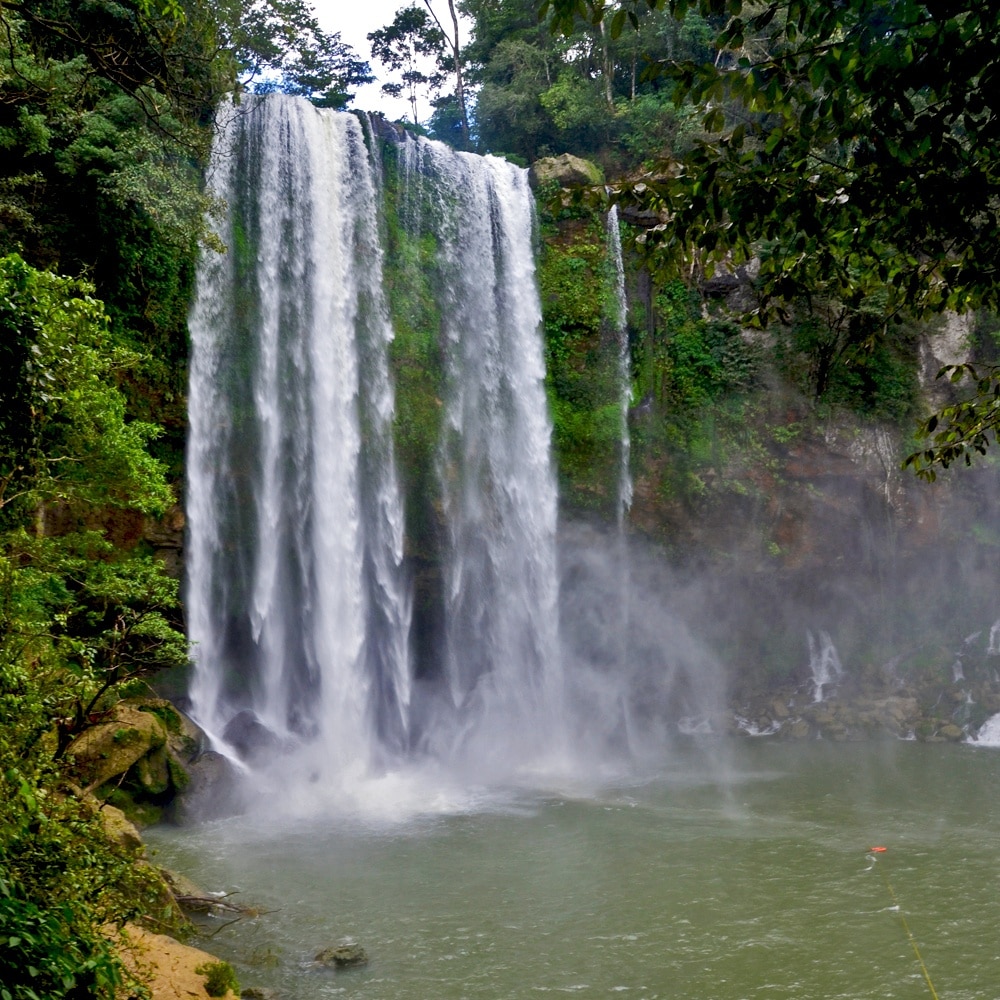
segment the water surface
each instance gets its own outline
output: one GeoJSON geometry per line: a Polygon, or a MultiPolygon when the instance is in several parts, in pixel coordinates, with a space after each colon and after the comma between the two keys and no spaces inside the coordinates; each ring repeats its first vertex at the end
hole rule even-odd
{"type": "Polygon", "coordinates": [[[392,822],[330,816],[303,821],[229,820],[192,829],[148,831],[157,862],[183,871],[212,891],[238,891],[242,901],[274,912],[224,929],[205,946],[234,963],[243,984],[270,987],[287,1000],[351,997],[378,1000],[571,996],[733,1000],[740,998],[914,998],[931,996],[902,923],[904,916],[941,1000],[997,997],[1000,969],[996,932],[1000,924],[1000,751],[980,748],[898,743],[852,745],[771,743],[758,740],[738,744],[724,782],[700,752],[674,759],[657,774],[584,795],[510,791],[469,798],[461,811],[414,816],[392,822]],[[315,971],[308,963],[317,950],[346,936],[362,943],[372,958],[367,968],[336,973],[315,971]],[[876,861],[868,847],[886,846],[876,861]],[[902,910],[894,911],[890,885],[902,910]]]}

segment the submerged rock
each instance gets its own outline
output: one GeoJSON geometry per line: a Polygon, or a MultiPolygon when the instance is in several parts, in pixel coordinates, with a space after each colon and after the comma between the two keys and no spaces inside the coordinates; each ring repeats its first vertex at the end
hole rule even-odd
{"type": "Polygon", "coordinates": [[[327,967],[338,968],[358,967],[368,964],[368,955],[363,947],[355,943],[342,943],[324,949],[317,953],[314,960],[317,964],[327,967]]]}

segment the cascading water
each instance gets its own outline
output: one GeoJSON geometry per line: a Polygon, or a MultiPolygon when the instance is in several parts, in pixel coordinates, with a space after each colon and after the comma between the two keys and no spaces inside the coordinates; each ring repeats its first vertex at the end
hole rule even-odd
{"type": "Polygon", "coordinates": [[[387,353],[391,330],[383,296],[374,175],[360,124],[351,116],[321,114],[303,101],[248,101],[232,112],[213,157],[212,190],[228,202],[228,216],[219,233],[230,251],[205,255],[193,310],[188,472],[189,564],[187,601],[197,666],[191,695],[196,714],[210,732],[237,744],[247,735],[239,730],[259,726],[280,742],[302,741],[314,747],[313,774],[349,762],[369,766],[375,730],[389,747],[405,744],[410,675],[408,660],[409,599],[402,575],[402,511],[390,439],[393,404],[387,353]]]}
{"type": "Polygon", "coordinates": [[[618,497],[618,520],[621,527],[631,507],[633,496],[633,484],[631,474],[631,440],[628,419],[632,398],[631,366],[627,325],[627,303],[624,266],[617,205],[613,205],[607,215],[607,241],[613,269],[614,293],[614,306],[613,325],[616,339],[620,413],[620,447],[618,497]]]}
{"type": "Polygon", "coordinates": [[[814,703],[822,702],[827,692],[827,688],[836,683],[842,676],[844,672],[837,650],[829,633],[821,629],[816,636],[811,630],[807,630],[807,637],[809,652],[809,665],[813,689],[813,697],[814,703]]]}
{"type": "Polygon", "coordinates": [[[443,426],[438,475],[448,536],[443,555],[444,597],[444,660],[453,705],[461,719],[465,737],[484,741],[484,752],[526,751],[555,747],[562,729],[562,684],[558,645],[558,591],[555,546],[557,503],[550,453],[551,429],[544,390],[544,366],[540,336],[541,310],[535,279],[533,248],[533,204],[526,173],[499,159],[456,153],[439,143],[410,140],[403,152],[410,235],[428,234],[434,239],[437,294],[441,307],[441,342],[444,359],[443,426]]]}
{"type": "Polygon", "coordinates": [[[437,143],[406,138],[398,157],[403,175],[412,167],[408,221],[434,238],[444,377],[439,392],[443,418],[439,455],[443,648],[447,698],[436,697],[416,728],[413,721],[412,597],[403,556],[404,510],[393,445],[394,395],[389,356],[393,335],[384,289],[384,248],[378,225],[380,168],[355,116],[317,110],[305,101],[270,96],[234,108],[213,156],[211,188],[229,207],[218,233],[230,251],[204,256],[193,310],[187,503],[189,519],[187,605],[197,664],[191,694],[194,715],[217,740],[259,767],[274,758],[284,786],[298,777],[321,787],[383,769],[419,742],[441,756],[535,753],[557,747],[563,728],[557,624],[556,511],[532,243],[532,201],[524,171],[502,161],[456,153],[437,143]]]}

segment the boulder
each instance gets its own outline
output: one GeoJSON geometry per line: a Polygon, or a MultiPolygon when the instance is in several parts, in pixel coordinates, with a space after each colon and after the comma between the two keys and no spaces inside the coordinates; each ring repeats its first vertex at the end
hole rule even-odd
{"type": "Polygon", "coordinates": [[[132,704],[121,702],[112,709],[107,719],[85,730],[70,745],[67,752],[73,759],[75,773],[87,792],[95,789],[127,771],[135,764],[150,753],[165,747],[167,742],[167,729],[153,712],[140,710],[132,704]]]}
{"type": "Polygon", "coordinates": [[[800,718],[796,718],[786,725],[782,730],[782,735],[790,739],[802,740],[809,738],[812,734],[811,726],[805,720],[800,718]]]}
{"type": "Polygon", "coordinates": [[[559,187],[602,186],[604,182],[603,172],[595,163],[564,152],[558,156],[539,159],[530,167],[529,180],[534,188],[555,182],[559,187]]]}
{"type": "Polygon", "coordinates": [[[100,806],[99,813],[103,826],[105,835],[110,842],[123,848],[130,853],[140,855],[144,853],[144,845],[137,827],[126,817],[123,811],[112,805],[105,803],[100,806]]]}
{"type": "Polygon", "coordinates": [[[243,710],[233,717],[227,724],[223,732],[223,738],[244,760],[252,761],[270,756],[282,750],[282,740],[250,710],[243,710]]]}
{"type": "MultiPolygon", "coordinates": [[[[201,950],[180,943],[166,935],[156,934],[131,924],[126,926],[116,944],[118,953],[127,969],[147,986],[151,1000],[206,1000],[217,993],[210,993],[207,988],[207,979],[204,969],[219,962],[215,957],[201,950]]],[[[225,1000],[237,1000],[236,994],[229,989],[222,995],[225,1000]]]]}
{"type": "Polygon", "coordinates": [[[220,753],[208,750],[202,753],[187,765],[188,785],[182,794],[175,799],[170,810],[169,819],[178,823],[198,822],[223,818],[239,814],[243,808],[241,781],[242,774],[238,765],[220,753]]]}

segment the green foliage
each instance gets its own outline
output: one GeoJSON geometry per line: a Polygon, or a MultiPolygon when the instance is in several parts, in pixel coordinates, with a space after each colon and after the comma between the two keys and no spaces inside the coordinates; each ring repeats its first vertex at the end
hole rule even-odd
{"type": "MultiPolygon", "coordinates": [[[[738,264],[756,255],[763,240],[778,249],[761,258],[759,323],[791,303],[818,296],[857,315],[874,294],[883,296],[881,338],[891,341],[895,318],[916,318],[945,309],[997,308],[1000,303],[1000,230],[995,205],[1000,189],[996,76],[1000,70],[1000,6],[964,0],[945,5],[909,0],[851,0],[833,5],[794,0],[745,7],[741,0],[625,0],[611,17],[611,35],[640,26],[640,17],[650,5],[683,16],[695,8],[705,17],[720,16],[716,59],[659,64],[660,75],[672,81],[676,101],[692,101],[704,109],[705,140],[634,194],[638,204],[670,213],[673,223],[647,238],[660,262],[710,270],[723,259],[738,264]]],[[[1000,414],[974,378],[977,390],[936,418],[932,442],[908,462],[930,478],[930,467],[978,452],[992,439],[1000,414]]],[[[578,16],[599,25],[612,10],[601,0],[546,0],[540,6],[560,31],[575,31],[578,16]]],[[[887,361],[875,381],[889,379],[887,361]]],[[[979,372],[988,382],[996,373],[985,368],[979,372]]]]}
{"type": "Polygon", "coordinates": [[[46,685],[45,698],[53,720],[58,720],[60,751],[83,725],[103,695],[118,684],[187,662],[187,644],[176,619],[179,602],[177,581],[167,576],[161,564],[150,556],[120,554],[96,532],[74,532],[56,537],[33,537],[22,531],[10,531],[1,540],[0,625],[8,655],[36,664],[33,683],[46,685]]]}
{"type": "Polygon", "coordinates": [[[779,368],[805,393],[826,407],[840,407],[868,417],[901,423],[912,415],[918,395],[916,338],[913,332],[902,332],[893,340],[877,336],[864,317],[837,310],[835,319],[814,309],[811,315],[778,332],[775,355],[779,368]]]}
{"type": "MultiPolygon", "coordinates": [[[[0,650],[0,762],[0,942],[0,985],[14,997],[102,997],[112,1000],[124,976],[101,929],[162,909],[161,886],[152,869],[136,866],[133,857],[108,842],[97,810],[66,793],[54,754],[55,740],[51,739],[52,716],[63,703],[62,674],[56,667],[42,635],[13,635],[5,629],[0,650]]],[[[16,596],[8,591],[5,606],[16,604],[16,596]]]]}
{"type": "Polygon", "coordinates": [[[614,502],[620,432],[620,401],[615,346],[606,318],[611,315],[612,277],[607,271],[608,258],[601,221],[594,216],[588,221],[567,221],[558,239],[553,232],[545,243],[539,267],[539,281],[545,332],[547,385],[553,421],[553,443],[566,501],[575,506],[609,511],[614,502]]]}
{"type": "Polygon", "coordinates": [[[425,72],[423,57],[435,57],[439,60],[443,57],[446,40],[445,35],[423,7],[414,4],[398,10],[392,23],[368,34],[373,57],[384,64],[390,71],[399,75],[399,80],[383,83],[381,90],[387,95],[398,97],[405,93],[411,105],[412,123],[418,124],[417,96],[423,88],[436,95],[445,80],[442,72],[425,72]]]}
{"type": "Polygon", "coordinates": [[[90,286],[29,268],[16,254],[0,259],[0,327],[9,363],[0,377],[0,513],[18,501],[21,507],[56,501],[129,506],[151,512],[162,512],[172,499],[160,465],[148,455],[146,445],[159,431],[151,424],[126,420],[124,397],[114,382],[138,361],[134,354],[110,342],[106,316],[90,286]]]}
{"type": "Polygon", "coordinates": [[[220,32],[227,43],[241,86],[259,93],[279,91],[308,98],[321,107],[343,108],[351,101],[353,89],[374,79],[367,63],[357,57],[352,48],[341,40],[340,34],[323,32],[311,7],[302,0],[252,0],[246,3],[217,5],[213,10],[220,32]]]}
{"type": "Polygon", "coordinates": [[[663,286],[652,302],[653,314],[634,343],[635,391],[647,412],[633,427],[634,460],[657,484],[662,499],[706,503],[721,492],[745,493],[743,478],[747,469],[766,460],[755,424],[752,399],[763,360],[761,348],[731,322],[703,318],[699,297],[676,279],[663,286]]]}
{"type": "Polygon", "coordinates": [[[437,495],[437,451],[441,436],[443,367],[439,344],[441,318],[431,282],[436,268],[437,246],[434,236],[414,225],[413,213],[420,214],[427,206],[417,205],[398,174],[399,166],[392,151],[387,149],[384,213],[387,239],[387,261],[386,270],[390,309],[395,336],[390,349],[396,396],[394,442],[409,501],[406,508],[407,536],[414,555],[426,559],[434,549],[438,521],[434,506],[437,495]]]}
{"type": "Polygon", "coordinates": [[[93,935],[91,928],[81,927],[73,906],[66,904],[43,909],[17,894],[0,875],[0,981],[0,998],[6,1000],[72,1000],[77,997],[92,996],[112,998],[122,981],[122,975],[106,941],[93,935]]]}
{"type": "Polygon", "coordinates": [[[172,499],[162,468],[146,451],[158,428],[129,418],[118,382],[136,367],[137,356],[113,337],[104,308],[89,285],[31,268],[16,254],[0,259],[0,323],[4,361],[0,382],[0,636],[0,734],[0,934],[9,944],[0,957],[0,981],[13,997],[113,996],[122,975],[100,928],[161,908],[158,879],[108,843],[94,808],[68,794],[60,764],[63,750],[117,683],[187,659],[186,641],[176,625],[177,587],[158,562],[143,554],[118,552],[92,525],[98,510],[120,507],[160,513],[172,499]]]}
{"type": "Polygon", "coordinates": [[[236,995],[240,994],[240,987],[233,968],[228,962],[217,962],[205,963],[195,968],[195,973],[206,976],[205,989],[207,994],[212,997],[223,997],[230,991],[236,995]]]}
{"type": "Polygon", "coordinates": [[[687,108],[678,112],[673,105],[671,88],[648,71],[657,59],[711,58],[709,23],[693,11],[681,22],[661,11],[645,10],[637,20],[638,32],[626,35],[606,32],[591,18],[569,18],[564,37],[554,34],[538,21],[532,0],[466,0],[464,7],[474,24],[474,37],[464,53],[470,64],[469,75],[479,83],[476,124],[480,149],[512,153],[527,160],[568,151],[600,160],[615,173],[651,158],[690,145],[694,118],[687,108]]]}

